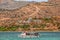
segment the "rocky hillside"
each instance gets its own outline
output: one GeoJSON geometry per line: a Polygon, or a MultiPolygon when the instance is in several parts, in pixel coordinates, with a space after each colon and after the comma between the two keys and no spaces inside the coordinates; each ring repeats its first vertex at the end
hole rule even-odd
{"type": "Polygon", "coordinates": [[[4,9],[0,9],[0,25],[7,25],[13,23],[19,24],[17,23],[21,20],[25,20],[29,18],[33,18],[37,17],[35,18],[48,17],[56,16],[59,17],[60,15],[60,6],[59,8],[60,5],[52,4],[45,2],[41,2],[43,3],[31,3],[21,8],[16,9],[14,10],[4,9]]]}
{"type": "Polygon", "coordinates": [[[31,3],[33,2],[24,1],[20,1],[8,0],[1,0],[0,5],[0,9],[4,9],[13,10],[21,7],[26,5],[30,3],[31,3]]]}
{"type": "Polygon", "coordinates": [[[60,0],[47,0],[51,3],[56,4],[60,4],[60,0]]]}

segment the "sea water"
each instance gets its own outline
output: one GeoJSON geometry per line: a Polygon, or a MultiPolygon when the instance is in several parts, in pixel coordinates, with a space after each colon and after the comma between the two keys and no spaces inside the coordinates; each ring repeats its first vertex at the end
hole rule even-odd
{"type": "Polygon", "coordinates": [[[60,40],[60,32],[37,32],[39,33],[39,37],[26,38],[22,38],[17,36],[21,34],[21,32],[0,32],[0,40],[60,40]]]}

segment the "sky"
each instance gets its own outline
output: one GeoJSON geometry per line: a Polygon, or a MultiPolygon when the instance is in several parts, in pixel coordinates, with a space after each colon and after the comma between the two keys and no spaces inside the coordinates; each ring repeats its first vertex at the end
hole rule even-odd
{"type": "Polygon", "coordinates": [[[49,0],[14,0],[17,1],[32,1],[41,2],[45,1],[46,2],[49,0]]]}

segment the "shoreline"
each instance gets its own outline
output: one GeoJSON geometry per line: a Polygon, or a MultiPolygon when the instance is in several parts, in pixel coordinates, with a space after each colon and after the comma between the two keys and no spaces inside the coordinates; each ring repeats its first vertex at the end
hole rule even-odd
{"type": "MultiPolygon", "coordinates": [[[[26,31],[29,32],[60,32],[60,31],[26,31]]],[[[1,32],[25,32],[23,31],[0,31],[1,32]]]]}

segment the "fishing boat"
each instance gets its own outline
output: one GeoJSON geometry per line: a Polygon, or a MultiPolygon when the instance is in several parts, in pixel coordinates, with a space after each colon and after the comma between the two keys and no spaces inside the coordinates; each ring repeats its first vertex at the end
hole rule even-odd
{"type": "Polygon", "coordinates": [[[28,38],[39,37],[39,36],[38,32],[23,32],[25,33],[21,33],[19,36],[19,37],[24,38],[28,38]]]}

